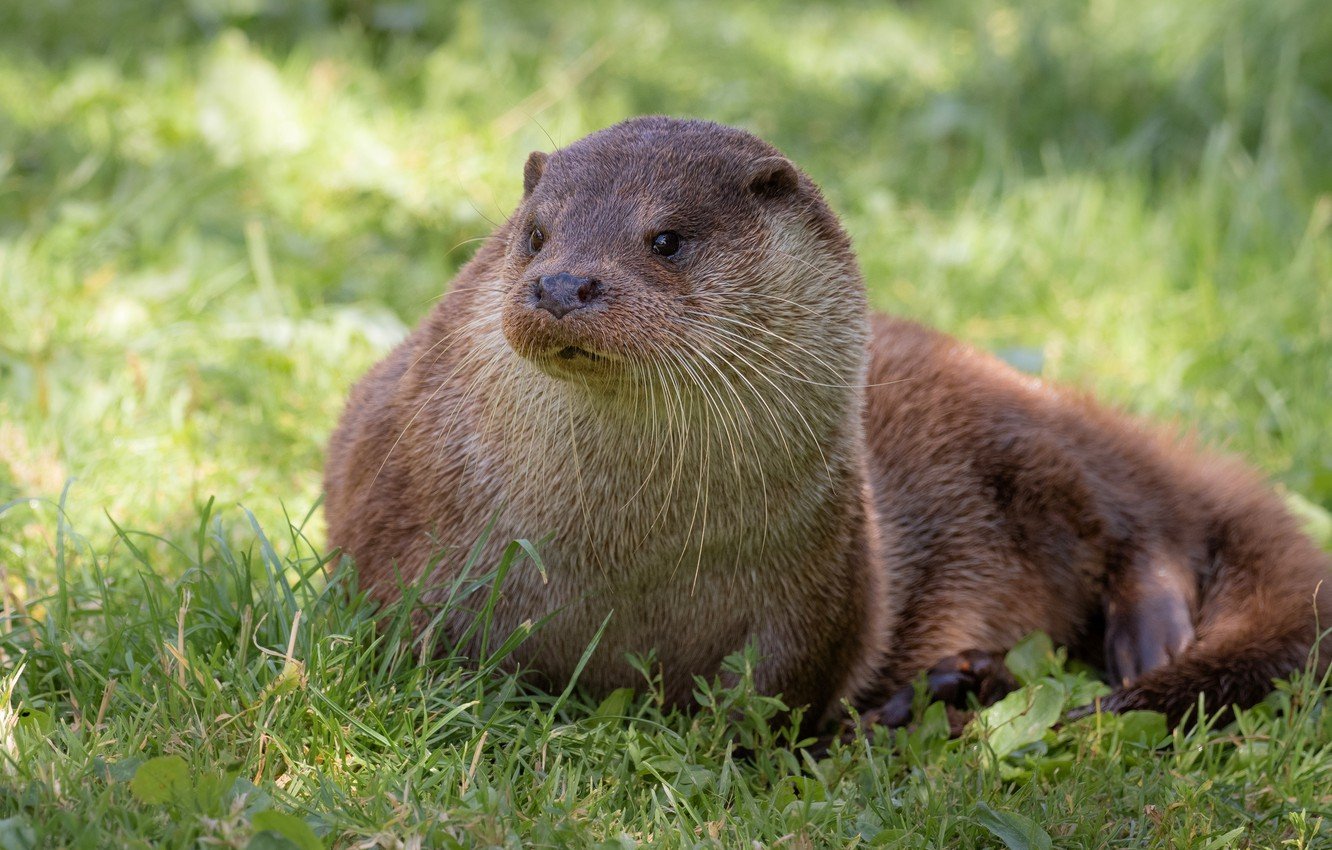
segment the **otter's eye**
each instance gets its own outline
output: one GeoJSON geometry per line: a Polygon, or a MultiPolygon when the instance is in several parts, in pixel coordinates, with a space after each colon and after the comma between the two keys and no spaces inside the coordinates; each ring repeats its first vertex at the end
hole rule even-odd
{"type": "Polygon", "coordinates": [[[545,239],[545,235],[540,227],[534,227],[529,236],[529,247],[532,253],[536,253],[540,251],[544,244],[545,239]]]}
{"type": "Polygon", "coordinates": [[[681,244],[681,238],[677,232],[667,231],[654,235],[651,244],[651,249],[654,254],[664,257],[670,257],[679,251],[681,244]]]}

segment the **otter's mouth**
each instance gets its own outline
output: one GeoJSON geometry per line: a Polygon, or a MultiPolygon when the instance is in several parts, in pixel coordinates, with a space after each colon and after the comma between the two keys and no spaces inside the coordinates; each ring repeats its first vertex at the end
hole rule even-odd
{"type": "Polygon", "coordinates": [[[567,346],[557,351],[557,357],[564,360],[572,360],[576,358],[585,358],[591,361],[599,361],[603,359],[601,356],[576,346],[567,346]]]}

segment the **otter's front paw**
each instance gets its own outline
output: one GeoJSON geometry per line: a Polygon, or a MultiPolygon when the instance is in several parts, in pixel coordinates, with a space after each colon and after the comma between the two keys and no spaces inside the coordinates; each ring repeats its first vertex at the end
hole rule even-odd
{"type": "MultiPolygon", "coordinates": [[[[941,701],[951,708],[958,709],[967,708],[969,696],[982,706],[993,703],[1017,687],[1017,683],[1003,663],[1003,654],[978,650],[967,650],[939,661],[926,672],[926,692],[930,701],[941,701]]],[[[867,724],[897,727],[905,725],[911,720],[915,689],[913,684],[900,689],[880,706],[862,714],[862,720],[867,724]]]]}

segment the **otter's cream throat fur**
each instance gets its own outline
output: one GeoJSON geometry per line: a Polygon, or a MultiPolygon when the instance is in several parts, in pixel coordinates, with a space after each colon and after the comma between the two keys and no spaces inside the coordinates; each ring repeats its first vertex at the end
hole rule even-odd
{"type": "MultiPolygon", "coordinates": [[[[483,529],[494,522],[480,561],[492,565],[512,538],[540,540],[546,575],[526,564],[506,575],[493,617],[499,634],[550,617],[511,659],[555,688],[567,681],[600,628],[605,630],[579,681],[595,692],[643,684],[624,656],[654,654],[670,702],[688,705],[695,675],[714,676],[723,658],[752,642],[759,650],[758,685],[821,718],[846,697],[886,722],[899,722],[892,701],[920,670],[955,677],[959,660],[994,656],[1036,628],[1109,669],[1118,688],[1107,708],[1154,707],[1179,720],[1203,692],[1211,704],[1250,703],[1303,663],[1316,638],[1316,614],[1332,625],[1332,589],[1314,596],[1330,565],[1258,477],[1234,462],[1198,454],[1072,394],[1042,385],[946,337],[907,322],[867,315],[864,286],[848,239],[814,184],[775,148],[744,132],[704,122],[653,117],[627,121],[526,163],[523,202],[454,280],[445,298],[412,334],[356,386],[330,446],[325,485],[331,542],[353,557],[365,585],[386,600],[433,565],[422,600],[428,607],[445,599],[483,529]]],[[[466,631],[468,614],[456,610],[442,627],[456,639],[466,631]]]]}

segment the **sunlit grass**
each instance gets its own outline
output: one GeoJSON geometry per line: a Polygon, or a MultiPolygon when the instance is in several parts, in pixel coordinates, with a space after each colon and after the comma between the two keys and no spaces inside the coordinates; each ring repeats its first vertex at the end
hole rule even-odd
{"type": "Polygon", "coordinates": [[[394,4],[94,3],[65,0],[0,7],[0,697],[0,753],[0,847],[25,847],[27,832],[53,846],[191,846],[200,836],[244,847],[265,808],[297,813],[337,846],[485,843],[840,846],[855,841],[906,846],[996,846],[979,805],[1032,819],[1066,845],[1314,846],[1329,841],[1330,727],[1321,703],[1285,691],[1230,730],[1199,732],[1157,753],[1137,726],[1051,731],[1029,755],[994,762],[975,737],[949,745],[925,728],[912,742],[846,749],[818,766],[771,746],[752,762],[726,755],[730,735],[766,735],[763,701],[739,688],[696,717],[662,716],[649,693],[600,707],[523,693],[514,681],[419,657],[338,579],[324,580],[319,485],[324,445],[351,383],[433,305],[456,270],[518,199],[523,158],[635,113],[693,114],[751,128],[785,149],[821,184],[854,238],[875,306],[927,320],[1006,357],[1248,456],[1283,486],[1332,546],[1332,9],[1322,0],[1161,3],[1127,0],[842,5],[676,2],[622,9],[508,3],[394,4]],[[179,754],[204,792],[166,805],[139,802],[127,781],[145,758],[179,754]]]}

